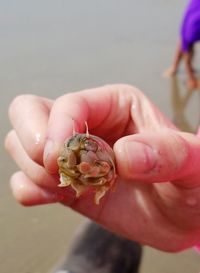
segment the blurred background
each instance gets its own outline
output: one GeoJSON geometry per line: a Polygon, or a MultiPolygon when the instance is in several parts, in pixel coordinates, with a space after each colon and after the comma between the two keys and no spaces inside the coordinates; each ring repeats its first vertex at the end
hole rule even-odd
{"type": "MultiPolygon", "coordinates": [[[[1,151],[0,218],[0,273],[18,272],[23,273],[47,273],[67,251],[70,240],[77,226],[83,221],[83,217],[60,205],[52,205],[30,208],[24,208],[15,202],[9,189],[9,177],[17,168],[5,152],[3,145],[4,138],[10,127],[7,115],[8,105],[15,96],[24,93],[30,93],[51,98],[55,98],[65,93],[110,83],[126,83],[134,85],[144,91],[177,126],[186,131],[195,132],[200,121],[200,95],[199,90],[188,91],[186,87],[184,69],[180,71],[178,78],[165,80],[161,76],[164,70],[170,66],[173,56],[180,23],[183,11],[187,1],[161,0],[103,0],[99,1],[95,0],[74,1],[64,0],[37,0],[33,1],[21,0],[12,0],[6,1],[0,0],[0,80],[1,98],[0,102],[1,136],[1,151]]],[[[158,251],[145,247],[140,273],[199,272],[200,268],[199,256],[193,249],[177,254],[170,254],[158,251]]],[[[199,56],[195,61],[199,63],[199,56]]]]}

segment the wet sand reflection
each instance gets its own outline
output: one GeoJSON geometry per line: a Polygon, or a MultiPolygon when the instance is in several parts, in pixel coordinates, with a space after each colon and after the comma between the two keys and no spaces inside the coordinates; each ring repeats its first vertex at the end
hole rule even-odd
{"type": "Polygon", "coordinates": [[[200,123],[200,88],[192,90],[188,88],[185,82],[181,77],[175,76],[170,79],[171,96],[172,116],[172,120],[174,123],[180,130],[195,133],[200,123]],[[195,100],[195,103],[198,103],[197,111],[195,112],[195,116],[190,113],[188,115],[187,111],[189,104],[192,100],[195,100]]]}

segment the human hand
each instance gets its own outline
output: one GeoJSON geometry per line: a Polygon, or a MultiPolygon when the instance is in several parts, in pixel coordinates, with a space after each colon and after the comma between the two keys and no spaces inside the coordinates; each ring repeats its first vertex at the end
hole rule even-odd
{"type": "Polygon", "coordinates": [[[112,231],[133,240],[167,251],[177,251],[188,247],[200,242],[200,191],[199,187],[200,181],[199,169],[200,151],[200,139],[192,134],[181,132],[138,90],[130,86],[122,85],[113,85],[65,95],[59,98],[54,102],[44,98],[27,95],[16,98],[10,106],[9,113],[14,130],[7,135],[5,143],[6,148],[18,165],[21,171],[14,174],[11,179],[11,188],[16,199],[21,203],[28,206],[47,203],[60,202],[96,221],[112,231]],[[116,188],[114,192],[110,191],[102,198],[98,206],[94,204],[94,197],[92,193],[85,194],[76,200],[74,191],[70,187],[64,188],[57,187],[59,180],[57,173],[58,169],[56,160],[58,155],[59,148],[67,137],[72,135],[73,119],[76,123],[76,130],[83,134],[85,127],[84,121],[87,121],[90,133],[101,137],[113,147],[116,159],[118,177],[116,181],[116,188]]]}

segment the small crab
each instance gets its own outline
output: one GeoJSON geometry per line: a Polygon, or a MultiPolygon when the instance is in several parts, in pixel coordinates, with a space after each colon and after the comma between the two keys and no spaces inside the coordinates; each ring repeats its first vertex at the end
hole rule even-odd
{"type": "Polygon", "coordinates": [[[100,200],[109,189],[113,187],[115,181],[116,175],[113,150],[111,148],[105,141],[98,137],[93,135],[89,135],[87,123],[86,124],[86,133],[82,134],[76,133],[73,129],[73,136],[65,141],[63,147],[57,160],[59,168],[60,182],[59,187],[63,187],[70,186],[76,191],[76,196],[77,198],[89,188],[93,188],[95,192],[94,203],[98,205],[100,200]]]}

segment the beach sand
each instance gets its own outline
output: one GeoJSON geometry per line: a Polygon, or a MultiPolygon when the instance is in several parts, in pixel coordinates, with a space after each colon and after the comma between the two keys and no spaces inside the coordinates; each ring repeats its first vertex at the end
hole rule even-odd
{"type": "MultiPolygon", "coordinates": [[[[126,83],[134,85],[143,90],[162,110],[165,114],[177,124],[181,129],[193,132],[197,129],[200,118],[199,108],[200,101],[199,92],[189,92],[185,86],[184,69],[181,70],[178,82],[167,80],[161,77],[162,72],[169,66],[172,59],[181,17],[186,1],[136,0],[132,1],[128,0],[123,1],[105,0],[65,1],[61,0],[55,1],[14,1],[0,1],[0,34],[1,38],[0,53],[0,81],[1,95],[0,106],[1,126],[0,169],[1,173],[0,198],[0,273],[18,272],[23,273],[48,273],[66,251],[73,233],[84,218],[61,205],[53,205],[25,208],[16,203],[11,194],[9,187],[9,177],[17,168],[5,152],[3,146],[3,140],[6,133],[11,127],[8,120],[7,113],[8,105],[15,96],[24,93],[28,93],[55,98],[65,93],[110,83],[126,83]]],[[[169,254],[146,247],[140,273],[199,272],[200,268],[199,256],[193,249],[177,254],[169,254]]]]}

